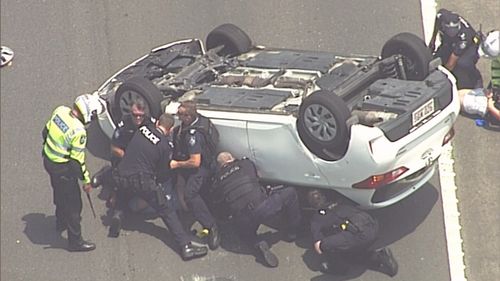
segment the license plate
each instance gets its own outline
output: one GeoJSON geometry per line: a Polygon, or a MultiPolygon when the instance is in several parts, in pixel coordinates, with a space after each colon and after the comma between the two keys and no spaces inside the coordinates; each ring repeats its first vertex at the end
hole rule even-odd
{"type": "Polygon", "coordinates": [[[412,113],[412,122],[413,126],[417,125],[419,123],[434,112],[435,108],[434,103],[434,99],[431,99],[416,110],[412,113]]]}

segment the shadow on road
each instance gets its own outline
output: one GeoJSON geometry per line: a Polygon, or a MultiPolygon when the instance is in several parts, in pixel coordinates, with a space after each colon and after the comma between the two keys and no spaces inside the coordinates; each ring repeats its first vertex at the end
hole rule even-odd
{"type": "Polygon", "coordinates": [[[415,231],[418,226],[422,223],[429,214],[439,198],[439,193],[434,186],[429,183],[427,183],[415,193],[398,203],[388,207],[369,212],[372,214],[378,219],[380,227],[379,238],[375,244],[375,247],[383,247],[391,244],[397,241],[415,231]]]}
{"type": "MultiPolygon", "coordinates": [[[[485,118],[479,117],[481,116],[469,114],[462,111],[461,110],[460,115],[466,118],[470,119],[475,122],[479,119],[479,120],[483,120],[484,124],[483,126],[480,126],[486,130],[497,132],[500,132],[500,121],[494,120],[494,117],[485,118]]],[[[477,123],[476,126],[478,126],[477,123]]]]}
{"type": "MultiPolygon", "coordinates": [[[[153,237],[157,238],[165,244],[175,252],[179,254],[179,249],[180,250],[173,237],[160,219],[153,215],[149,216],[127,212],[123,220],[122,230],[120,236],[127,235],[127,232],[138,232],[142,234],[146,234],[153,237]]],[[[100,218],[103,225],[109,228],[110,224],[112,215],[110,210],[108,210],[107,214],[101,216],[100,218]]],[[[120,237],[116,238],[107,237],[110,239],[120,239],[120,237]]]]}
{"type": "Polygon", "coordinates": [[[55,216],[47,216],[41,213],[31,213],[26,215],[22,219],[25,224],[24,232],[30,241],[34,244],[38,245],[42,245],[44,249],[67,249],[67,240],[59,233],[55,231],[56,220],[55,216]]]}

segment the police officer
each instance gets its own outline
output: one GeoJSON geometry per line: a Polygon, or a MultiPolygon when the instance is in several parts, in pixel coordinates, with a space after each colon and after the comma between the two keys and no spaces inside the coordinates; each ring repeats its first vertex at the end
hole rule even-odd
{"type": "MultiPolygon", "coordinates": [[[[207,254],[207,247],[199,247],[191,244],[190,237],[186,232],[177,215],[172,182],[168,180],[172,178],[169,164],[172,158],[172,143],[168,136],[174,123],[174,119],[171,115],[164,113],[160,117],[154,126],[142,125],[140,126],[127,147],[124,155],[117,168],[114,176],[119,189],[117,203],[122,205],[127,203],[132,197],[138,196],[144,200],[159,213],[160,217],[173,235],[181,250],[181,257],[186,260],[203,256],[207,254]]],[[[113,217],[112,225],[117,224],[118,231],[121,224],[117,218],[113,217]]],[[[119,206],[122,210],[125,206],[119,206]]]]}
{"type": "Polygon", "coordinates": [[[282,214],[286,215],[286,220],[285,231],[287,231],[287,240],[291,242],[295,239],[299,231],[300,225],[302,218],[299,206],[297,193],[293,188],[287,187],[274,191],[269,194],[266,189],[259,184],[259,180],[256,168],[252,161],[246,158],[237,161],[229,152],[222,152],[217,156],[217,161],[220,167],[214,177],[214,181],[210,191],[210,195],[212,206],[217,209],[226,211],[225,216],[227,217],[231,216],[235,223],[237,231],[245,242],[255,247],[258,252],[264,259],[267,266],[272,267],[278,267],[278,258],[270,251],[268,243],[264,240],[259,239],[257,231],[260,224],[267,223],[279,218],[278,214],[282,214]]]}
{"type": "Polygon", "coordinates": [[[328,204],[326,197],[318,190],[314,190],[308,193],[308,200],[311,206],[316,210],[311,219],[311,231],[314,244],[314,248],[317,253],[323,256],[325,260],[322,264],[322,271],[326,273],[338,274],[342,275],[348,272],[350,264],[363,264],[369,268],[386,274],[392,277],[396,275],[398,270],[398,265],[389,248],[384,248],[377,250],[371,250],[370,248],[377,238],[379,226],[377,220],[367,213],[353,206],[345,204],[328,204]]]}
{"type": "Polygon", "coordinates": [[[214,250],[219,246],[220,240],[218,228],[215,220],[201,196],[202,188],[209,183],[211,176],[211,164],[215,156],[213,151],[209,151],[208,137],[200,129],[200,124],[206,117],[198,115],[195,101],[188,100],[181,103],[177,113],[182,123],[174,129],[174,144],[175,148],[174,159],[169,166],[173,169],[179,169],[180,175],[184,178],[185,182],[184,190],[186,203],[199,223],[203,226],[204,230],[208,230],[208,244],[210,249],[214,250]]]}
{"type": "Polygon", "coordinates": [[[87,138],[85,125],[89,124],[93,117],[105,109],[96,95],[82,95],[77,97],[72,108],[65,106],[60,106],[55,109],[42,132],[44,143],[42,151],[44,167],[50,176],[50,180],[53,190],[53,201],[56,207],[56,231],[61,232],[67,229],[68,242],[70,251],[90,251],[95,249],[95,244],[83,240],[81,232],[81,217],[82,205],[81,194],[78,179],[83,180],[83,190],[88,193],[92,190],[90,183],[90,175],[85,164],[85,150],[87,138]]]}
{"type": "Polygon", "coordinates": [[[112,170],[116,168],[123,157],[127,146],[134,135],[139,126],[144,125],[154,125],[156,121],[153,117],[149,117],[145,112],[146,105],[143,99],[136,98],[132,100],[130,108],[130,114],[125,115],[123,119],[118,124],[111,139],[111,170],[109,166],[104,168],[92,178],[93,187],[95,188],[102,184],[111,188],[112,191],[107,201],[109,207],[113,210],[112,215],[115,218],[111,220],[115,222],[110,228],[109,231],[109,237],[119,237],[119,229],[116,222],[121,220],[124,210],[117,208],[116,199],[116,194],[117,188],[112,176],[112,170]]]}
{"type": "Polygon", "coordinates": [[[434,52],[436,36],[440,33],[441,44],[435,52],[435,57],[440,57],[444,66],[454,74],[457,78],[457,86],[459,89],[466,88],[478,88],[482,87],[483,81],[480,73],[476,66],[479,57],[478,50],[481,39],[479,35],[467,21],[455,13],[445,9],[440,9],[436,15],[435,24],[433,35],[429,44],[430,49],[434,52]]]}

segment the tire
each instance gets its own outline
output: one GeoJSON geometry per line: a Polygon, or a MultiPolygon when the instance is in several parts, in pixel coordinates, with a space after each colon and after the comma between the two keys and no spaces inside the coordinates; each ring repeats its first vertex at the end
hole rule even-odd
{"type": "Polygon", "coordinates": [[[227,23],[219,26],[212,30],[208,35],[206,39],[206,46],[207,50],[209,50],[219,46],[224,45],[224,48],[217,53],[222,56],[236,56],[243,53],[248,52],[252,48],[252,44],[251,40],[247,34],[242,30],[238,27],[232,24],[227,23]]]}
{"type": "Polygon", "coordinates": [[[321,90],[313,93],[309,96],[305,98],[300,107],[297,125],[298,133],[302,141],[310,151],[322,159],[331,161],[341,159],[346,153],[350,138],[350,130],[346,123],[347,119],[351,116],[349,109],[343,100],[336,95],[327,91],[321,90]]]}
{"type": "Polygon", "coordinates": [[[131,102],[136,98],[144,100],[146,105],[145,112],[148,115],[157,119],[161,114],[161,103],[163,96],[161,92],[151,81],[146,78],[137,76],[126,81],[117,89],[114,101],[114,116],[117,121],[122,120],[123,116],[130,114],[130,110],[131,102]]]}
{"type": "Polygon", "coordinates": [[[414,80],[421,81],[425,79],[429,73],[429,64],[432,59],[432,53],[423,40],[417,36],[411,33],[401,33],[394,36],[385,43],[382,49],[381,55],[384,59],[393,55],[402,55],[404,62],[406,75],[408,80],[414,80]]]}

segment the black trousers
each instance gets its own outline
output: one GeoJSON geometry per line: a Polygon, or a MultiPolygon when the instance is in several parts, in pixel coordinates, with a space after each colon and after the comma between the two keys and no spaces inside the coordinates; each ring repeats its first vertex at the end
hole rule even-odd
{"type": "Polygon", "coordinates": [[[255,245],[259,240],[257,232],[258,229],[261,224],[271,223],[281,218],[280,215],[284,215],[285,222],[282,226],[285,231],[296,231],[300,226],[302,219],[297,193],[292,187],[287,187],[271,193],[264,201],[253,209],[243,210],[234,218],[235,220],[236,228],[242,240],[251,245],[255,245]]]}
{"type": "Polygon", "coordinates": [[[81,192],[78,180],[79,175],[71,163],[55,163],[43,156],[45,170],[48,172],[53,190],[53,202],[56,208],[55,212],[57,223],[67,225],[68,242],[71,244],[78,244],[82,242],[81,225],[81,217],[82,205],[81,192]]]}
{"type": "Polygon", "coordinates": [[[331,269],[339,273],[345,273],[353,264],[364,265],[369,267],[377,261],[373,260],[377,258],[375,251],[370,248],[376,240],[378,232],[378,223],[366,224],[359,233],[355,233],[348,231],[344,231],[340,230],[333,234],[322,239],[321,242],[320,247],[327,262],[328,262],[331,269]]]}
{"type": "Polygon", "coordinates": [[[187,169],[180,172],[186,183],[184,188],[185,192],[185,200],[188,206],[192,212],[197,221],[205,228],[210,228],[215,225],[215,219],[208,208],[204,200],[200,194],[205,190],[201,190],[209,184],[210,174],[209,170],[203,167],[201,167],[197,169],[187,169]]]}
{"type": "Polygon", "coordinates": [[[191,242],[191,236],[185,230],[178,216],[177,211],[178,207],[177,200],[177,195],[170,180],[160,184],[157,184],[154,177],[149,175],[132,175],[134,176],[125,177],[115,176],[115,180],[118,184],[117,201],[117,208],[121,210],[125,210],[126,206],[131,199],[135,197],[139,197],[148,203],[159,215],[166,226],[172,234],[177,244],[181,247],[191,242]]]}
{"type": "MultiPolygon", "coordinates": [[[[457,80],[457,89],[470,89],[479,88],[483,87],[483,81],[482,76],[476,65],[478,61],[479,57],[477,50],[478,50],[478,46],[471,46],[466,49],[463,54],[459,56],[457,63],[455,67],[451,72],[453,73],[457,80]]],[[[452,48],[450,44],[443,43],[439,46],[435,53],[435,57],[440,57],[443,64],[446,64],[449,58],[452,53],[452,48]]]]}

